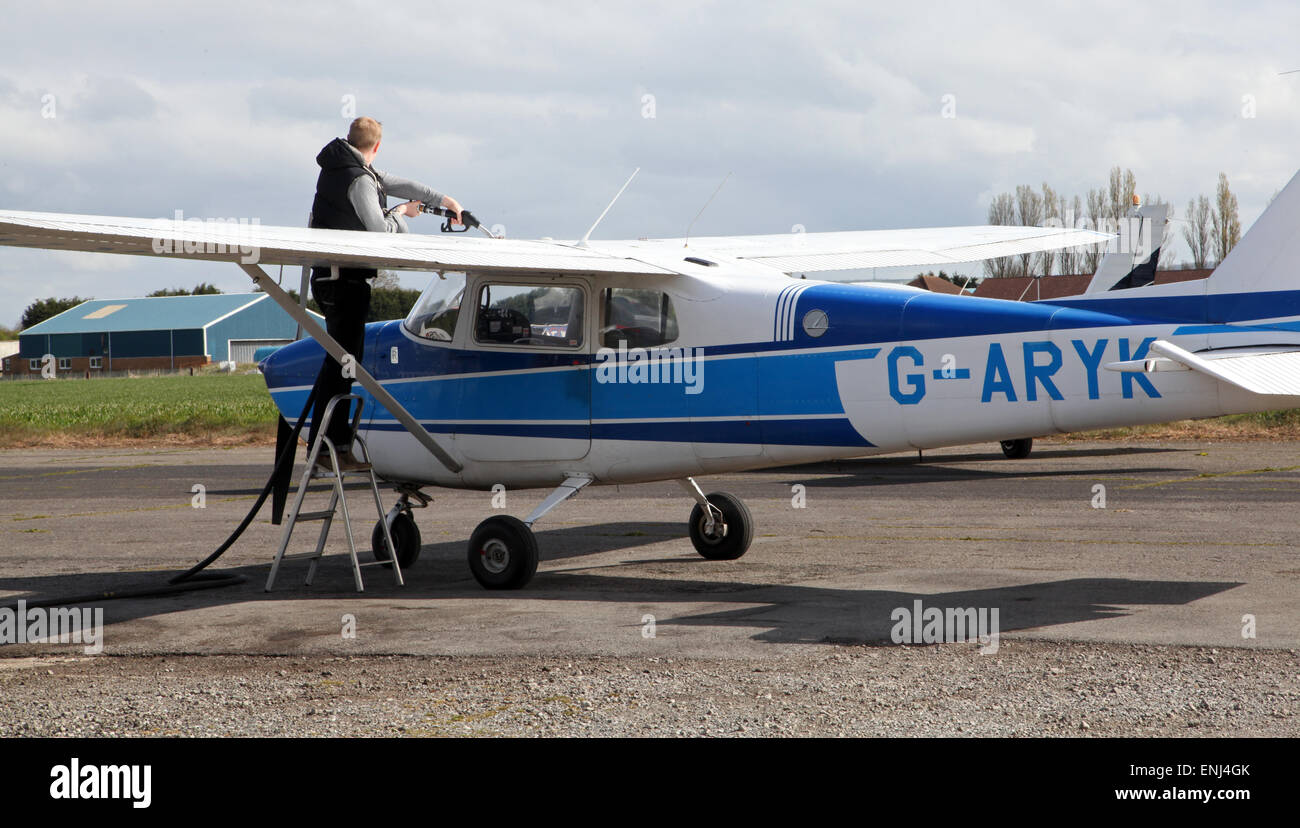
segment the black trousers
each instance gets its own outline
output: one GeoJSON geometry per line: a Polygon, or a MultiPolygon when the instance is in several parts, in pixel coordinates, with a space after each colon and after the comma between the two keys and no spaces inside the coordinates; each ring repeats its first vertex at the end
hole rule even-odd
{"type": "MultiPolygon", "coordinates": [[[[353,359],[357,367],[362,364],[366,319],[369,312],[371,287],[367,279],[377,275],[377,271],[365,269],[341,269],[338,280],[329,280],[329,268],[313,268],[311,282],[312,295],[325,318],[327,331],[353,359]]],[[[349,394],[354,380],[344,374],[343,366],[328,354],[322,365],[318,380],[308,445],[315,443],[318,423],[322,421],[329,401],[337,394],[349,394]]],[[[340,452],[350,449],[351,435],[350,425],[352,408],[341,404],[335,408],[327,435],[340,452]]]]}

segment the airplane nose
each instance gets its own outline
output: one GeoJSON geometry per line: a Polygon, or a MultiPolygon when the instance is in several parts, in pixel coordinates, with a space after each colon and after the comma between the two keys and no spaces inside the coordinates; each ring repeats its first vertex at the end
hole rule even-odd
{"type": "Polygon", "coordinates": [[[254,359],[259,370],[265,378],[269,387],[275,385],[278,364],[277,355],[281,350],[280,346],[267,346],[255,350],[254,359]]]}

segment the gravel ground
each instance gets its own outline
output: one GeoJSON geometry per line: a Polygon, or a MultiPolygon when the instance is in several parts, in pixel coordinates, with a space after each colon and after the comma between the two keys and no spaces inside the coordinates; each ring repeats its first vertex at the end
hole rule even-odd
{"type": "Polygon", "coordinates": [[[0,659],[0,736],[1081,736],[1300,736],[1300,656],[1297,651],[1045,642],[1004,639],[997,655],[980,655],[975,646],[885,647],[799,647],[766,659],[568,658],[153,656],[31,656],[0,659]]]}

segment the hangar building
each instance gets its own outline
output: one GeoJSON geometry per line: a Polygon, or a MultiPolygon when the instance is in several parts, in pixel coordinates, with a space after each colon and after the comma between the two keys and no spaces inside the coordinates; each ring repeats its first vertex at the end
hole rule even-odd
{"type": "Polygon", "coordinates": [[[20,353],[4,360],[5,373],[40,373],[42,356],[49,353],[56,358],[59,372],[67,372],[183,369],[217,361],[253,362],[253,352],[261,346],[285,344],[293,340],[297,324],[265,293],[244,293],[87,301],[19,333],[20,353]]]}

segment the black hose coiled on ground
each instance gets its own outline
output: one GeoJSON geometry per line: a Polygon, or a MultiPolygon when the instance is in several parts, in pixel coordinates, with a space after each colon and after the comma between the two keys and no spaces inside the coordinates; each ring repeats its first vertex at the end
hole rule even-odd
{"type": "MultiPolygon", "coordinates": [[[[180,584],[195,578],[198,573],[216,560],[233,545],[251,523],[274,488],[278,478],[285,474],[285,470],[291,467],[296,452],[298,436],[307,417],[313,406],[318,388],[313,386],[302,411],[288,438],[281,447],[271,475],[249,512],[225,542],[206,558],[188,570],[170,579],[169,584],[180,584]]],[[[223,577],[239,577],[243,580],[241,576],[219,576],[223,577]]]]}
{"type": "MultiPolygon", "coordinates": [[[[271,476],[248,513],[232,533],[213,553],[191,568],[169,579],[166,586],[145,586],[131,589],[107,590],[101,592],[34,600],[24,600],[23,605],[28,608],[63,606],[128,598],[161,596],[183,592],[237,585],[246,581],[245,576],[233,574],[199,574],[229,549],[249,526],[275,487],[278,479],[287,476],[296,454],[298,436],[313,406],[318,390],[317,386],[312,387],[300,416],[286,439],[280,441],[279,451],[271,476]]],[[[9,604],[5,607],[17,611],[17,604],[9,604]]]]}

